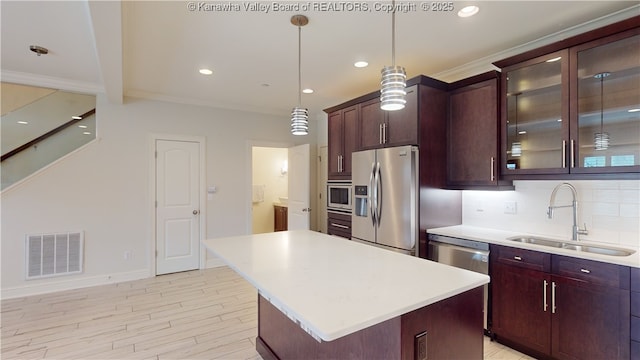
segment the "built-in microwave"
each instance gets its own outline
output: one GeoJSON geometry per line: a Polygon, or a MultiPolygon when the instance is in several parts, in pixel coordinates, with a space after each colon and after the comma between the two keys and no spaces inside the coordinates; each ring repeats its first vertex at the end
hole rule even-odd
{"type": "Polygon", "coordinates": [[[352,186],[351,182],[339,181],[330,181],[327,185],[327,209],[331,211],[336,211],[346,213],[351,213],[352,207],[352,186]]]}

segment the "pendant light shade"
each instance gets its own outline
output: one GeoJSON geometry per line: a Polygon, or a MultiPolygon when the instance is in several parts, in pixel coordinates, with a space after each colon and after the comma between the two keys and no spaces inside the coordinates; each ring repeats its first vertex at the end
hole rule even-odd
{"type": "Polygon", "coordinates": [[[308,135],[308,109],[301,107],[301,95],[302,91],[301,80],[301,27],[308,24],[308,18],[303,15],[295,15],[291,17],[291,23],[298,27],[298,105],[294,107],[291,113],[291,133],[294,135],[308,135]]]}
{"type": "Polygon", "coordinates": [[[400,66],[385,66],[381,71],[382,76],[381,85],[381,109],[389,111],[399,110],[405,107],[406,101],[405,96],[406,98],[406,73],[404,68],[400,66]]]}
{"type": "Polygon", "coordinates": [[[391,3],[393,8],[392,15],[392,65],[383,67],[381,71],[382,78],[381,81],[381,93],[380,98],[381,102],[380,106],[382,110],[389,111],[393,111],[403,109],[406,103],[406,72],[403,66],[396,66],[395,61],[395,0],[391,3]]]}
{"type": "Polygon", "coordinates": [[[594,148],[598,151],[605,150],[609,148],[609,134],[603,131],[603,110],[604,106],[603,99],[603,83],[604,79],[610,75],[610,72],[602,72],[594,75],[595,78],[600,80],[601,109],[600,120],[600,132],[594,133],[594,148]]]}

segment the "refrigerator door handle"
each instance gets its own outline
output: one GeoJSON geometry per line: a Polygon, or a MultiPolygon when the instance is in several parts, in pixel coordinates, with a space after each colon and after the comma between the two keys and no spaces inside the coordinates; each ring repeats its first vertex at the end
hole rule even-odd
{"type": "Polygon", "coordinates": [[[374,180],[375,178],[375,185],[376,189],[375,194],[376,221],[378,227],[380,227],[381,211],[382,192],[380,174],[380,164],[378,161],[376,165],[375,175],[374,180]]]}
{"type": "Polygon", "coordinates": [[[373,200],[375,198],[373,194],[374,185],[375,163],[374,161],[372,164],[372,168],[370,174],[368,191],[367,198],[368,202],[369,212],[371,215],[372,224],[375,228],[376,222],[376,211],[373,200]]]}

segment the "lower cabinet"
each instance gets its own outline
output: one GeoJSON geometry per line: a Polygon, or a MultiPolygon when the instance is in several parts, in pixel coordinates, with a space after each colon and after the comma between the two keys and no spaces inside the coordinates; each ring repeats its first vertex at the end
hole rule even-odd
{"type": "Polygon", "coordinates": [[[631,268],[631,312],[630,347],[631,359],[640,359],[640,268],[631,268]]]}
{"type": "Polygon", "coordinates": [[[630,300],[629,286],[630,268],[622,266],[575,258],[501,246],[491,246],[492,307],[492,332],[497,340],[537,358],[574,359],[630,359],[630,300]]]}
{"type": "Polygon", "coordinates": [[[274,205],[274,232],[280,231],[284,231],[288,230],[288,208],[284,206],[274,205]]]}
{"type": "Polygon", "coordinates": [[[334,235],[346,238],[351,240],[351,214],[347,214],[339,213],[328,211],[327,214],[328,221],[327,222],[327,233],[330,235],[334,235]]]}

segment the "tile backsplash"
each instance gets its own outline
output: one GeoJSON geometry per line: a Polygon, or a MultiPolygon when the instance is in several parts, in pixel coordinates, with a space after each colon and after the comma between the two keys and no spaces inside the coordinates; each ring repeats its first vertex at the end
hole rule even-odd
{"type": "MultiPolygon", "coordinates": [[[[577,189],[578,211],[578,225],[582,228],[586,224],[589,234],[580,236],[581,240],[640,247],[640,180],[609,180],[605,181],[591,180],[567,181],[558,180],[556,181],[514,181],[515,191],[463,191],[463,224],[465,225],[536,234],[565,239],[571,238],[573,220],[571,207],[555,209],[553,219],[548,219],[547,214],[551,193],[555,186],[568,181],[577,189]]],[[[557,192],[555,205],[570,205],[572,198],[569,188],[562,188],[557,192]]]]}

